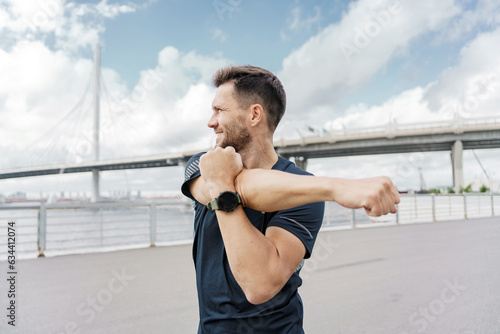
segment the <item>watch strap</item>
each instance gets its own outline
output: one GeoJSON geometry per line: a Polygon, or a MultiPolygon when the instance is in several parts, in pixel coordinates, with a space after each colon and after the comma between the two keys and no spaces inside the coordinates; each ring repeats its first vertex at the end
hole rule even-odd
{"type": "Polygon", "coordinates": [[[218,196],[217,198],[213,199],[208,202],[207,207],[210,210],[217,210],[219,209],[217,201],[218,200],[218,196]]]}
{"type": "Polygon", "coordinates": [[[209,201],[206,206],[207,208],[208,209],[213,211],[217,210],[221,210],[226,212],[230,212],[234,210],[238,205],[242,204],[241,198],[237,192],[227,191],[223,192],[221,192],[218,197],[209,201]],[[225,194],[226,193],[230,193],[236,196],[236,202],[234,207],[232,208],[227,209],[223,207],[220,207],[218,202],[220,197],[221,196],[225,194]]]}

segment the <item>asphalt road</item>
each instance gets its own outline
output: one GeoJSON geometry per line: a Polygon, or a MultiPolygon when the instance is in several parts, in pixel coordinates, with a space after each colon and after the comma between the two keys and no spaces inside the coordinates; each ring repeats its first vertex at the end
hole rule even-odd
{"type": "MultiPolygon", "coordinates": [[[[305,309],[304,325],[306,333],[365,333],[404,334],[423,333],[500,334],[500,217],[460,221],[417,224],[325,232],[320,233],[312,259],[308,260],[302,271],[304,283],[300,290],[305,309]]],[[[2,313],[0,319],[0,333],[183,333],[196,333],[198,317],[197,301],[190,245],[120,251],[107,253],[62,256],[18,261],[16,284],[16,327],[7,325],[8,279],[0,280],[0,297],[2,313]]],[[[0,265],[0,271],[7,279],[7,264],[4,260],[0,265]]]]}

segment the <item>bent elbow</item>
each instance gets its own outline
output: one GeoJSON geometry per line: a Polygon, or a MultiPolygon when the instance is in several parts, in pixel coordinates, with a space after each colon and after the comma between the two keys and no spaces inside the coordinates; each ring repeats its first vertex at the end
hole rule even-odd
{"type": "Polygon", "coordinates": [[[268,301],[274,297],[274,295],[258,293],[253,294],[247,293],[245,295],[248,302],[254,305],[262,304],[268,301]]]}
{"type": "Polygon", "coordinates": [[[281,287],[273,287],[269,286],[264,288],[264,287],[257,289],[249,289],[246,291],[244,291],[245,296],[248,301],[249,302],[254,305],[262,304],[270,300],[280,291],[281,287]]]}

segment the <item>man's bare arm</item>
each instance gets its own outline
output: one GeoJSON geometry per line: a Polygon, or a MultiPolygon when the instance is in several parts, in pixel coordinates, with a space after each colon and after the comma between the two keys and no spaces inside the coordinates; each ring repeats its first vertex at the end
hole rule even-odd
{"type": "Polygon", "coordinates": [[[329,177],[319,177],[304,175],[299,175],[273,170],[253,169],[251,170],[242,170],[235,180],[235,186],[242,199],[244,205],[260,211],[269,212],[287,209],[309,203],[325,201],[334,201],[347,208],[364,208],[369,216],[378,216],[396,212],[396,205],[400,200],[399,193],[389,178],[384,176],[364,179],[352,180],[329,177]]]}
{"type": "MultiPolygon", "coordinates": [[[[236,190],[242,199],[243,205],[258,211],[271,212],[288,209],[305,204],[324,201],[334,201],[347,208],[365,208],[369,216],[378,216],[389,213],[396,213],[395,204],[400,202],[399,194],[390,179],[386,177],[381,177],[353,180],[329,177],[320,177],[292,174],[276,170],[254,169],[244,169],[237,176],[235,180],[236,190]]],[[[202,204],[207,204],[211,199],[203,178],[199,177],[191,182],[190,190],[195,199],[202,204]]]]}

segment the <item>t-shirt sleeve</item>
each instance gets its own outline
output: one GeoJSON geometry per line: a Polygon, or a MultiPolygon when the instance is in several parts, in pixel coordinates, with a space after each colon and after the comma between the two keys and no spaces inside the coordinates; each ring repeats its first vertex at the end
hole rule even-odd
{"type": "Polygon", "coordinates": [[[187,197],[193,200],[195,200],[190,191],[188,186],[189,182],[193,180],[201,175],[199,164],[200,158],[204,153],[204,152],[197,154],[190,158],[186,165],[184,179],[181,189],[182,193],[187,197]]]}
{"type": "MultiPolygon", "coordinates": [[[[300,239],[306,248],[306,253],[304,257],[306,259],[311,256],[314,244],[318,233],[321,227],[323,221],[325,206],[325,202],[317,202],[304,205],[285,210],[279,211],[274,214],[266,226],[274,226],[280,227],[290,232],[300,239]]],[[[313,175],[298,168],[293,164],[286,161],[287,165],[278,169],[289,173],[301,175],[313,175]]]]}
{"type": "Polygon", "coordinates": [[[324,209],[325,207],[324,202],[317,202],[296,207],[291,209],[279,211],[272,217],[267,226],[275,226],[280,227],[290,232],[300,239],[304,245],[306,249],[305,259],[310,258],[314,244],[322,223],[324,214],[324,209]]]}

